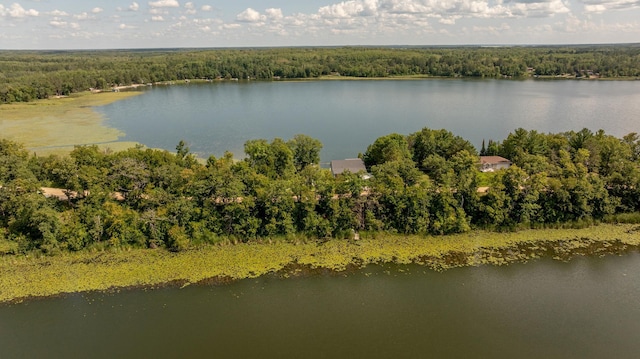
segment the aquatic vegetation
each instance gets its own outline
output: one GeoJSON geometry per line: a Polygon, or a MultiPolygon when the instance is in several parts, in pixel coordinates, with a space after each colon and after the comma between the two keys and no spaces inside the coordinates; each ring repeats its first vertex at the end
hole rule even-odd
{"type": "Polygon", "coordinates": [[[117,138],[123,135],[119,130],[105,126],[101,115],[92,109],[93,107],[102,106],[140,94],[140,92],[123,92],[113,93],[109,92],[94,94],[87,92],[82,92],[69,97],[46,99],[28,103],[3,104],[0,108],[0,132],[4,138],[23,143],[27,148],[41,156],[51,154],[68,154],[76,145],[85,144],[98,144],[103,148],[109,148],[114,151],[122,150],[134,146],[132,142],[117,142],[117,138]]]}
{"type": "Polygon", "coordinates": [[[567,260],[574,255],[600,255],[606,253],[616,253],[640,246],[640,238],[637,234],[638,226],[633,224],[604,224],[582,229],[548,229],[503,233],[479,231],[445,236],[392,235],[379,233],[375,238],[364,238],[358,241],[334,239],[323,242],[296,243],[281,241],[227,245],[211,245],[175,253],[162,249],[128,249],[97,251],[66,252],[56,256],[0,256],[0,302],[13,301],[23,298],[58,295],[72,292],[113,290],[117,288],[162,286],[167,284],[182,285],[201,283],[215,283],[256,277],[268,274],[294,275],[317,270],[336,272],[375,263],[418,263],[437,270],[461,266],[500,265],[525,261],[548,255],[561,260],[567,260]]]}

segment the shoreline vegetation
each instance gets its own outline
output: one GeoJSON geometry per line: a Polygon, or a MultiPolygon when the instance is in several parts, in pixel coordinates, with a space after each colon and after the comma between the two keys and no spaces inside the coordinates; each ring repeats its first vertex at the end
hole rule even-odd
{"type": "Polygon", "coordinates": [[[419,263],[437,270],[466,265],[504,264],[546,256],[567,260],[571,255],[615,253],[638,249],[640,226],[616,222],[640,223],[640,136],[634,132],[620,138],[586,129],[555,134],[517,129],[501,142],[491,141],[479,151],[467,141],[447,131],[425,128],[411,135],[391,134],[378,138],[361,156],[372,178],[349,172],[336,176],[318,166],[321,142],[301,134],[288,141],[258,139],[245,142],[246,159],[234,160],[231,154],[199,162],[181,140],[175,154],[117,141],[120,131],[106,127],[94,108],[142,93],[128,90],[137,84],[161,84],[259,80],[324,80],[458,78],[529,78],[630,79],[640,77],[640,45],[614,45],[586,47],[418,49],[363,48],[136,51],[24,52],[0,51],[0,73],[7,80],[0,85],[0,246],[0,303],[75,292],[222,282],[271,274],[290,276],[322,271],[339,272],[376,263],[419,263]],[[478,155],[506,157],[514,166],[488,174],[478,171],[478,155]],[[62,188],[68,199],[44,198],[42,187],[62,188]],[[569,226],[573,223],[583,229],[530,229],[569,226]],[[478,186],[488,186],[487,192],[477,193],[478,186]]]}
{"type": "Polygon", "coordinates": [[[639,248],[640,240],[640,138],[635,132],[620,138],[586,129],[556,134],[517,129],[501,142],[484,143],[479,155],[510,158],[510,167],[483,173],[477,151],[472,144],[448,131],[425,128],[408,136],[395,133],[381,137],[368,147],[361,159],[371,176],[364,172],[334,174],[318,166],[322,142],[302,134],[287,141],[258,139],[245,142],[245,159],[236,162],[231,154],[198,162],[181,140],[174,153],[138,147],[108,154],[95,146],[78,146],[67,156],[34,157],[19,144],[0,138],[0,301],[18,301],[22,298],[48,296],[69,292],[227,281],[269,274],[289,275],[328,271],[338,272],[375,263],[419,263],[438,270],[462,265],[503,264],[545,256],[563,259],[575,254],[599,254],[639,248]],[[45,197],[43,187],[61,188],[65,198],[45,197]],[[487,191],[477,192],[484,183],[489,185],[487,191]]]}
{"type": "Polygon", "coordinates": [[[343,273],[372,264],[419,264],[436,271],[462,266],[505,265],[546,257],[566,261],[577,255],[598,255],[620,254],[640,250],[640,224],[601,224],[580,229],[535,229],[503,233],[479,231],[443,236],[407,236],[379,233],[366,233],[360,241],[330,240],[319,243],[301,238],[294,241],[266,240],[261,243],[230,243],[196,248],[176,253],[161,249],[129,249],[67,253],[53,257],[40,255],[24,256],[0,256],[0,304],[16,303],[35,298],[93,291],[117,291],[127,289],[143,289],[170,286],[182,287],[193,284],[219,284],[267,275],[302,276],[317,273],[343,273]]]}
{"type": "Polygon", "coordinates": [[[116,92],[92,93],[87,91],[65,97],[37,100],[32,102],[5,104],[0,105],[0,132],[3,138],[22,143],[32,153],[42,156],[54,154],[62,155],[71,152],[77,145],[96,145],[103,150],[118,151],[137,146],[135,142],[117,141],[124,134],[117,129],[109,127],[104,124],[104,117],[93,109],[94,108],[139,95],[141,92],[130,91],[116,92]]]}

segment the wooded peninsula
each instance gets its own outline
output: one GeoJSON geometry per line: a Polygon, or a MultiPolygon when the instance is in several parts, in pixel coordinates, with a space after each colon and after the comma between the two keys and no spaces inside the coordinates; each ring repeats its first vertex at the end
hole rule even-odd
{"type": "MultiPolygon", "coordinates": [[[[518,128],[502,140],[485,142],[479,151],[467,140],[444,129],[425,128],[412,134],[393,133],[376,139],[360,156],[364,169],[338,173],[319,166],[322,142],[302,134],[289,139],[256,139],[245,142],[243,159],[234,159],[231,153],[205,160],[196,158],[182,140],[173,153],[139,146],[116,152],[95,145],[75,147],[68,155],[36,156],[15,141],[0,139],[0,301],[67,292],[174,283],[182,284],[252,277],[269,273],[324,269],[337,270],[379,262],[422,263],[437,269],[459,265],[498,264],[546,255],[564,258],[572,253],[614,252],[640,246],[640,136],[633,132],[619,139],[602,131],[583,130],[547,134],[518,128]],[[508,165],[498,168],[487,167],[481,158],[497,158],[508,165]]],[[[23,102],[130,84],[193,79],[208,81],[239,79],[293,79],[346,76],[365,77],[387,76],[632,78],[640,76],[640,47],[632,45],[484,48],[330,48],[50,52],[0,51],[0,103],[23,102]]]]}
{"type": "Polygon", "coordinates": [[[362,155],[368,175],[346,171],[337,175],[319,166],[321,142],[306,135],[298,135],[287,141],[258,139],[245,142],[246,159],[234,160],[230,152],[220,158],[212,156],[201,164],[181,140],[175,153],[138,147],[114,153],[99,150],[97,146],[78,146],[67,156],[33,157],[17,143],[0,139],[0,253],[80,251],[89,248],[162,247],[177,251],[204,244],[259,241],[271,238],[296,238],[301,235],[308,239],[352,238],[355,232],[387,232],[403,234],[440,234],[463,233],[475,228],[496,230],[555,226],[579,222],[590,224],[622,215],[628,216],[640,210],[640,136],[632,133],[622,138],[588,130],[553,134],[517,129],[501,142],[492,141],[480,151],[482,155],[498,155],[513,162],[509,168],[483,173],[477,151],[470,142],[445,130],[424,129],[410,135],[392,134],[378,138],[362,155]],[[42,188],[59,188],[62,194],[47,199],[42,188]]]}
{"type": "Polygon", "coordinates": [[[231,154],[199,162],[180,141],[175,153],[138,147],[112,154],[95,146],[78,146],[67,156],[33,157],[17,143],[0,139],[0,262],[4,276],[0,291],[4,301],[31,295],[50,295],[66,291],[104,289],[114,286],[154,285],[175,281],[187,283],[216,278],[243,278],[277,271],[299,265],[340,270],[349,266],[388,261],[419,262],[442,268],[459,264],[502,263],[565,250],[637,247],[640,216],[640,138],[635,132],[621,138],[588,130],[553,134],[517,129],[501,142],[491,141],[480,154],[510,158],[512,166],[492,172],[481,172],[478,153],[468,141],[447,131],[426,128],[410,135],[392,134],[377,139],[362,155],[368,175],[364,172],[335,174],[318,166],[321,142],[303,134],[286,141],[257,139],[245,142],[245,159],[235,161],[231,154]],[[57,279],[59,270],[75,272],[73,279],[57,279]],[[47,197],[44,188],[57,187],[63,193],[47,197]],[[108,272],[97,278],[85,271],[89,269],[108,272]],[[24,279],[50,278],[27,286],[24,279]]]}
{"type": "Polygon", "coordinates": [[[527,78],[637,79],[640,75],[640,44],[621,45],[595,45],[480,47],[365,47],[208,49],[97,50],[93,51],[0,51],[0,103],[25,102],[90,90],[108,90],[120,86],[190,80],[263,80],[310,79],[333,76],[364,78],[414,77],[527,78]]]}

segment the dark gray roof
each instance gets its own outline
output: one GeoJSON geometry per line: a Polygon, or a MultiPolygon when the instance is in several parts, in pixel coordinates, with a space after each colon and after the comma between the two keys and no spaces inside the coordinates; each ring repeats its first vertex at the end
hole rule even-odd
{"type": "Polygon", "coordinates": [[[357,173],[360,171],[365,171],[366,173],[366,168],[362,159],[357,158],[355,159],[335,160],[331,161],[331,170],[334,175],[342,174],[345,170],[348,170],[352,173],[357,173]]]}

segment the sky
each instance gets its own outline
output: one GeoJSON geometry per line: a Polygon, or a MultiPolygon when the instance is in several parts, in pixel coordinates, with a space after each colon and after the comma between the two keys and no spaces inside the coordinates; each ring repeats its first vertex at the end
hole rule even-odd
{"type": "Polygon", "coordinates": [[[168,0],[143,1],[119,0],[106,1],[90,0],[18,0],[0,2],[0,49],[92,49],[213,47],[303,46],[378,45],[498,45],[619,43],[640,42],[640,0],[310,0],[202,0],[190,1],[168,0]]]}

